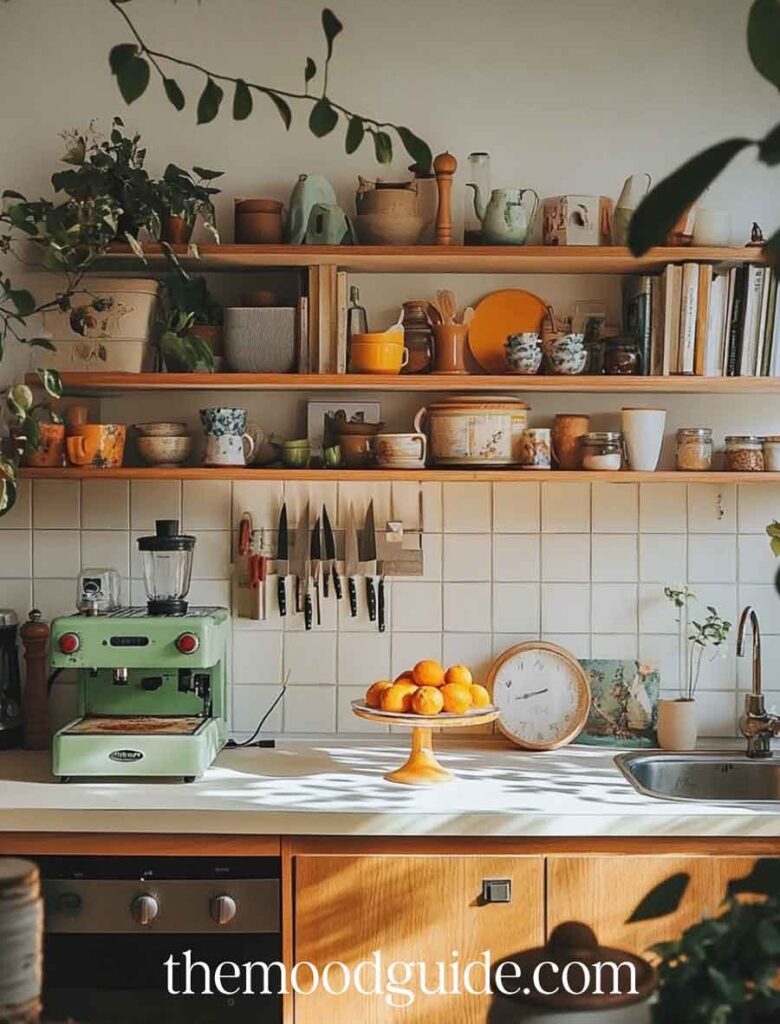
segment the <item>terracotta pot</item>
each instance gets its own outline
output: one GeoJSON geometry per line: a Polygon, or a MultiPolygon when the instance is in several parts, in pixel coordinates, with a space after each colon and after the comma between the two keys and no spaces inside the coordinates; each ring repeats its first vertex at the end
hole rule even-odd
{"type": "Polygon", "coordinates": [[[35,467],[58,467],[63,465],[65,448],[65,428],[64,424],[49,422],[40,422],[39,427],[40,432],[38,445],[35,450],[24,455],[22,461],[24,465],[35,467]]]}
{"type": "Polygon", "coordinates": [[[462,324],[435,324],[433,328],[434,340],[434,350],[433,369],[435,373],[450,374],[465,374],[469,372],[465,363],[465,354],[468,332],[468,325],[462,324]]]}
{"type": "Polygon", "coordinates": [[[556,414],[552,430],[552,451],[553,459],[558,468],[565,470],[578,470],[582,468],[581,437],[590,431],[590,420],[588,416],[579,414],[556,414]]]}
{"type": "Polygon", "coordinates": [[[695,712],[695,701],[686,699],[675,700],[663,699],[658,702],[658,719],[657,728],[659,745],[662,749],[680,751],[691,750],[695,749],[698,736],[695,712]]]}
{"type": "Polygon", "coordinates": [[[199,324],[195,323],[184,333],[188,336],[195,335],[208,344],[211,349],[214,356],[217,357],[224,355],[223,334],[223,325],[215,325],[199,324]]]}
{"type": "Polygon", "coordinates": [[[194,227],[194,222],[189,222],[184,218],[174,215],[170,215],[163,218],[161,236],[163,241],[173,245],[185,245],[189,243],[194,227]]]}
{"type": "Polygon", "coordinates": [[[282,224],[283,204],[274,199],[238,199],[234,200],[235,242],[239,244],[281,244],[283,240],[283,228],[282,224]]]}

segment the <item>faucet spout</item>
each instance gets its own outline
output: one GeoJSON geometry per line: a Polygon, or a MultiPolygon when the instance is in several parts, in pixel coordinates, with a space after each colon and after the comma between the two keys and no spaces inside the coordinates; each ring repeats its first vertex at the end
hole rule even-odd
{"type": "Polygon", "coordinates": [[[750,622],[753,640],[752,651],[752,693],[756,696],[761,696],[762,692],[761,665],[762,658],[761,653],[761,634],[758,616],[753,606],[746,606],[742,611],[738,627],[736,652],[738,657],[744,657],[745,651],[745,632],[748,621],[750,622]]]}
{"type": "Polygon", "coordinates": [[[746,606],[742,612],[739,623],[737,635],[737,655],[743,658],[745,654],[745,635],[746,625],[750,622],[753,637],[752,652],[753,669],[752,678],[752,691],[745,696],[745,708],[739,723],[740,731],[747,741],[747,758],[768,758],[772,756],[771,739],[780,735],[780,717],[767,712],[761,686],[761,641],[759,621],[757,614],[752,606],[746,606]]]}

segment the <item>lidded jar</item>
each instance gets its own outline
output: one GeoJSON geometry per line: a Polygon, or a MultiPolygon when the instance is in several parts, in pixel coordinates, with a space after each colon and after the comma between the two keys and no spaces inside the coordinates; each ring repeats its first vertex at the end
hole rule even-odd
{"type": "Polygon", "coordinates": [[[693,472],[708,471],[712,468],[713,444],[713,433],[711,428],[688,427],[678,429],[677,436],[676,470],[693,472]]]}
{"type": "Polygon", "coordinates": [[[763,443],[763,437],[756,435],[732,435],[725,438],[725,467],[727,471],[738,472],[764,472],[765,466],[763,443]]]}
{"type": "Polygon", "coordinates": [[[623,434],[618,431],[588,432],[581,437],[582,461],[584,470],[599,471],[618,471],[622,468],[623,452],[623,434]]]}
{"type": "Polygon", "coordinates": [[[429,315],[430,304],[425,300],[410,300],[403,303],[403,315],[402,326],[404,334],[404,343],[409,352],[409,358],[407,363],[401,370],[401,374],[420,373],[430,372],[432,362],[434,339],[431,321],[429,315]]]}

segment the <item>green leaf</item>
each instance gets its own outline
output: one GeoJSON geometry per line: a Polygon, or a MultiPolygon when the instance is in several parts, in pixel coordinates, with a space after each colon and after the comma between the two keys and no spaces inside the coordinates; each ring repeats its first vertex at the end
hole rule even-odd
{"type": "Polygon", "coordinates": [[[347,154],[352,154],[358,149],[362,142],[365,134],[364,125],[362,119],[358,116],[354,116],[350,119],[347,131],[345,143],[345,147],[347,154]]]}
{"type": "Polygon", "coordinates": [[[736,138],[727,140],[707,149],[689,160],[655,187],[642,201],[631,221],[629,233],[629,244],[634,256],[640,256],[654,245],[662,245],[676,222],[683,213],[719,175],[737,154],[752,143],[747,138],[736,138]]]}
{"type": "Polygon", "coordinates": [[[407,152],[414,162],[414,169],[417,173],[425,175],[430,174],[433,160],[431,149],[426,143],[407,128],[400,126],[395,129],[407,152]]]}
{"type": "Polygon", "coordinates": [[[37,373],[47,393],[54,398],[61,398],[63,390],[61,379],[58,372],[52,369],[38,368],[37,373]]]}
{"type": "Polygon", "coordinates": [[[25,384],[20,383],[13,386],[9,392],[8,399],[13,402],[16,407],[26,413],[32,408],[34,400],[32,390],[25,384]]]}
{"type": "Polygon", "coordinates": [[[131,104],[143,94],[148,86],[150,75],[149,65],[145,59],[135,56],[123,62],[115,72],[120,92],[126,103],[131,104]]]}
{"type": "Polygon", "coordinates": [[[691,877],[686,873],[678,873],[671,876],[652,889],[640,902],[626,922],[631,923],[663,917],[676,911],[687,888],[691,877]]]}
{"type": "Polygon", "coordinates": [[[244,120],[250,116],[253,108],[253,100],[251,92],[244,80],[238,79],[236,82],[233,103],[233,108],[232,113],[235,120],[244,120]]]}
{"type": "Polygon", "coordinates": [[[177,82],[171,78],[164,78],[163,83],[166,95],[168,99],[177,111],[181,111],[185,105],[185,98],[177,82]]]}
{"type": "Polygon", "coordinates": [[[16,462],[9,458],[0,455],[0,476],[12,480],[16,480],[18,476],[18,466],[16,462]]]}
{"type": "Polygon", "coordinates": [[[381,130],[374,133],[374,142],[376,159],[379,163],[386,164],[390,163],[392,159],[392,141],[389,135],[381,130]]]}
{"type": "Polygon", "coordinates": [[[134,254],[145,263],[147,262],[145,255],[141,246],[137,239],[133,235],[128,232],[125,232],[125,238],[134,254]]]}
{"type": "Polygon", "coordinates": [[[754,0],[749,14],[747,32],[748,49],[752,62],[761,75],[774,85],[780,89],[780,7],[776,0],[754,0]]]}
{"type": "Polygon", "coordinates": [[[15,483],[8,479],[0,479],[0,515],[4,515],[9,512],[14,505],[16,500],[17,488],[15,483]]]}
{"type": "Polygon", "coordinates": [[[780,857],[776,858],[762,858],[757,860],[748,875],[741,878],[730,881],[727,888],[727,895],[731,896],[741,893],[758,894],[777,897],[780,892],[780,857]]]}
{"type": "Polygon", "coordinates": [[[123,66],[138,55],[138,46],[134,43],[117,44],[110,50],[109,57],[109,63],[112,73],[117,75],[123,66]]]}
{"type": "Polygon", "coordinates": [[[780,957],[780,928],[770,920],[765,919],[759,923],[756,932],[756,938],[763,952],[769,956],[776,957],[780,957]]]}
{"type": "Polygon", "coordinates": [[[327,43],[327,58],[329,62],[332,55],[334,38],[343,30],[343,25],[336,16],[329,8],[325,8],[322,13],[322,25],[327,43]]]}
{"type": "Polygon", "coordinates": [[[310,113],[309,122],[309,128],[316,137],[321,138],[332,132],[338,122],[338,114],[327,99],[321,98],[314,105],[310,113]]]}
{"type": "Polygon", "coordinates": [[[57,351],[56,346],[50,339],[39,337],[34,337],[28,340],[28,344],[32,347],[39,347],[51,351],[57,351]]]}
{"type": "Polygon", "coordinates": [[[775,166],[780,163],[780,124],[775,126],[758,144],[759,150],[759,158],[765,163],[770,166],[775,166]]]}
{"type": "Polygon", "coordinates": [[[292,119],[292,112],[290,106],[282,97],[272,91],[268,91],[267,94],[276,107],[288,131],[290,127],[292,119]]]}
{"type": "Polygon", "coordinates": [[[223,97],[223,89],[210,77],[209,77],[198,102],[197,111],[197,123],[202,124],[209,123],[217,116],[223,97]]]}
{"type": "Polygon", "coordinates": [[[27,289],[8,289],[7,294],[8,298],[12,301],[20,317],[26,317],[31,315],[35,310],[36,303],[33,295],[27,289]]]}
{"type": "Polygon", "coordinates": [[[200,178],[206,181],[214,180],[224,175],[225,172],[220,171],[216,171],[206,168],[198,166],[193,166],[193,172],[200,178]]]}
{"type": "Polygon", "coordinates": [[[310,82],[316,75],[317,69],[315,62],[311,57],[307,57],[304,74],[305,82],[306,83],[310,82]]]}

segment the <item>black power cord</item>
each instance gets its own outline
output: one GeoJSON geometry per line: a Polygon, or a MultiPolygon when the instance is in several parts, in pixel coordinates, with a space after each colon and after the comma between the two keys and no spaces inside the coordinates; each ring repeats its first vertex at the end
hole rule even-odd
{"type": "Polygon", "coordinates": [[[288,685],[289,677],[289,671],[281,690],[268,709],[262,717],[250,738],[241,742],[231,739],[229,739],[225,746],[229,749],[238,749],[253,746],[260,748],[273,748],[276,740],[270,739],[261,740],[257,741],[256,738],[262,729],[265,723],[278,705],[284,697],[288,685]]]}

